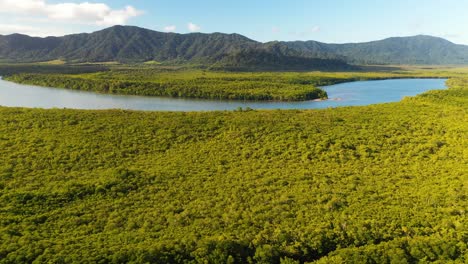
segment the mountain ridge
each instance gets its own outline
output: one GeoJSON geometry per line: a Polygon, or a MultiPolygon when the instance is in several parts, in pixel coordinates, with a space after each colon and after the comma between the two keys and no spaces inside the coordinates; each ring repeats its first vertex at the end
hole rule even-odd
{"type": "MultiPolygon", "coordinates": [[[[308,52],[317,52],[318,47],[326,50],[326,52],[344,57],[348,63],[369,64],[441,64],[468,64],[468,46],[453,43],[443,38],[426,35],[417,35],[406,37],[392,37],[381,40],[359,43],[330,44],[313,41],[286,42],[289,47],[304,50],[308,52]]],[[[319,51],[324,52],[324,50],[319,51]]]]}
{"type": "Polygon", "coordinates": [[[212,65],[220,67],[249,68],[318,69],[341,69],[352,68],[351,64],[468,64],[468,46],[456,44],[442,38],[425,35],[406,37],[394,37],[381,40],[359,43],[332,44],[315,41],[275,41],[262,43],[236,33],[191,33],[185,34],[160,32],[133,26],[115,26],[94,32],[66,35],[62,37],[32,37],[22,34],[0,35],[0,60],[12,62],[39,62],[57,60],[69,62],[102,62],[115,61],[126,63],[153,61],[169,63],[190,63],[212,65]]]}

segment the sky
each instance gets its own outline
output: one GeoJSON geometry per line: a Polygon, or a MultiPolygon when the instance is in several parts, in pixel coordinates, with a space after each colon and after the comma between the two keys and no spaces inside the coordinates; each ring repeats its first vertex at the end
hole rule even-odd
{"type": "Polygon", "coordinates": [[[68,0],[0,0],[0,34],[22,33],[33,36],[60,36],[68,34],[96,31],[114,25],[132,25],[159,31],[183,33],[198,32],[209,33],[216,32],[241,34],[258,41],[265,42],[272,41],[315,40],[330,43],[362,42],[382,39],[395,36],[430,35],[441,37],[460,44],[468,44],[468,35],[465,31],[468,24],[468,0],[268,0],[237,0],[233,1],[211,0],[84,0],[80,1],[68,0]]]}

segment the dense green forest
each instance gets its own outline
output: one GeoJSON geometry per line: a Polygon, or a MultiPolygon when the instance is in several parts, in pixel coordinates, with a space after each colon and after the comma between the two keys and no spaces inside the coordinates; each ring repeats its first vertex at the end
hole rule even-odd
{"type": "Polygon", "coordinates": [[[401,78],[417,78],[436,77],[444,78],[463,75],[465,69],[427,70],[415,69],[397,69],[391,72],[352,72],[234,72],[212,71],[191,68],[137,65],[133,66],[123,65],[114,66],[94,65],[63,66],[57,65],[42,65],[32,64],[30,69],[28,65],[22,66],[0,66],[0,74],[7,80],[19,83],[62,88],[117,94],[195,98],[223,100],[258,100],[297,101],[326,98],[326,92],[318,87],[347,81],[401,78]]]}
{"type": "Polygon", "coordinates": [[[311,83],[302,83],[300,80],[277,78],[272,74],[259,76],[227,74],[220,73],[216,74],[199,72],[163,73],[150,70],[131,70],[122,72],[118,71],[106,72],[84,75],[42,74],[18,74],[5,77],[6,80],[24,84],[30,84],[43,86],[64,88],[105,93],[150,96],[160,96],[224,100],[263,100],[296,101],[327,98],[326,92],[311,83]]]}
{"type": "Polygon", "coordinates": [[[464,65],[468,63],[468,46],[455,44],[445,39],[431,36],[421,35],[409,37],[393,37],[382,40],[363,43],[333,44],[328,44],[315,41],[306,41],[284,42],[285,45],[294,50],[302,52],[302,54],[314,54],[317,56],[323,56],[323,54],[328,54],[343,58],[346,62],[356,64],[384,64],[413,65],[417,64],[424,65],[447,65],[460,64],[464,65]]]}
{"type": "Polygon", "coordinates": [[[346,70],[352,68],[351,64],[391,64],[452,65],[457,64],[464,65],[468,63],[468,46],[455,44],[445,39],[429,36],[398,37],[363,43],[341,44],[331,44],[314,41],[274,42],[262,43],[238,34],[213,33],[209,34],[197,33],[185,34],[167,33],[131,26],[114,26],[92,33],[74,34],[61,37],[38,38],[19,34],[0,36],[0,61],[15,62],[39,62],[60,60],[68,63],[105,62],[139,63],[146,62],[169,64],[200,64],[222,68],[227,68],[258,70],[346,70]]]}
{"type": "MultiPolygon", "coordinates": [[[[466,263],[468,259],[468,225],[467,221],[468,195],[468,115],[468,79],[456,78],[448,80],[450,89],[430,92],[398,103],[321,110],[259,111],[229,111],[200,113],[166,112],[55,110],[0,108],[0,263],[350,263],[466,263]]],[[[96,73],[93,80],[105,79],[115,72],[96,73]]]]}
{"type": "Polygon", "coordinates": [[[223,68],[228,67],[232,69],[271,69],[322,70],[343,70],[353,68],[337,56],[304,54],[295,50],[280,42],[261,43],[238,34],[231,34],[215,33],[209,34],[197,33],[185,34],[167,33],[131,26],[115,26],[89,34],[75,34],[59,37],[38,38],[19,34],[15,34],[4,36],[0,35],[0,61],[13,62],[28,62],[61,61],[72,63],[104,62],[141,63],[146,62],[170,64],[190,64],[215,65],[223,68]]]}

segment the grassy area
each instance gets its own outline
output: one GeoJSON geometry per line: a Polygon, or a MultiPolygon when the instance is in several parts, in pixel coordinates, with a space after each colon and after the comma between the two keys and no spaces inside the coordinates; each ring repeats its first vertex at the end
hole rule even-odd
{"type": "Polygon", "coordinates": [[[419,67],[368,67],[359,72],[220,72],[152,65],[80,65],[44,68],[32,67],[28,72],[27,68],[22,68],[16,72],[10,69],[5,78],[8,80],[20,83],[107,93],[154,96],[161,96],[210,99],[296,101],[316,99],[327,97],[326,93],[318,87],[347,81],[401,78],[442,78],[462,76],[467,72],[467,68],[441,68],[437,69],[430,67],[423,68],[419,67]],[[102,67],[101,71],[97,67],[102,67]]]}
{"type": "MultiPolygon", "coordinates": [[[[398,103],[322,110],[261,111],[189,113],[114,111],[49,110],[0,107],[0,263],[42,262],[59,263],[87,262],[92,263],[303,263],[307,262],[330,263],[465,263],[468,259],[468,227],[466,211],[468,207],[468,140],[468,79],[453,78],[449,81],[450,89],[430,92],[398,103]]],[[[168,72],[157,78],[188,80],[204,75],[208,78],[244,78],[251,80],[310,78],[337,78],[336,74],[303,73],[263,74],[176,73],[168,72]]],[[[85,75],[88,79],[104,80],[115,77],[154,80],[152,73],[121,71],[85,75]]],[[[400,77],[403,73],[377,74],[343,73],[340,78],[400,77]]]]}
{"type": "Polygon", "coordinates": [[[65,61],[61,60],[51,60],[53,61],[49,61],[38,63],[40,65],[65,65],[66,63],[65,61]]]}

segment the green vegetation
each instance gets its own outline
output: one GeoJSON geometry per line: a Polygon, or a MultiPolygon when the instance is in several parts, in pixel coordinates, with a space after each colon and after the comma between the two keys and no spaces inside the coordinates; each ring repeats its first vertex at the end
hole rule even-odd
{"type": "Polygon", "coordinates": [[[249,100],[264,100],[295,101],[327,98],[326,92],[314,86],[314,80],[304,81],[287,76],[283,78],[271,73],[267,74],[243,74],[203,72],[199,71],[164,72],[148,69],[139,70],[132,69],[128,70],[116,70],[105,72],[78,75],[50,74],[18,74],[6,77],[5,79],[19,83],[53,87],[65,88],[104,93],[135,95],[214,99],[249,100]]]}
{"type": "Polygon", "coordinates": [[[209,66],[213,65],[219,68],[229,68],[235,70],[245,69],[282,70],[320,70],[343,70],[352,68],[340,58],[324,56],[313,56],[305,55],[287,47],[284,43],[274,42],[264,44],[237,34],[224,34],[220,33],[206,34],[198,33],[186,34],[164,33],[131,26],[115,26],[89,34],[77,34],[60,37],[36,38],[18,34],[0,36],[0,60],[12,62],[40,62],[55,63],[59,62],[74,63],[116,62],[123,63],[142,63],[150,61],[155,61],[167,64],[193,64],[209,66]]]}
{"type": "Polygon", "coordinates": [[[403,65],[407,64],[432,65],[452,65],[457,64],[464,65],[468,64],[468,46],[455,44],[447,40],[441,38],[422,35],[410,37],[395,37],[382,40],[363,43],[335,44],[327,44],[314,41],[307,41],[285,42],[285,45],[294,50],[302,52],[302,54],[314,54],[317,56],[324,56],[324,54],[329,54],[329,56],[342,57],[346,62],[356,64],[398,64],[403,65]]]}
{"type": "Polygon", "coordinates": [[[431,69],[406,68],[396,69],[391,72],[378,72],[378,68],[373,69],[377,72],[251,72],[231,72],[209,71],[192,68],[138,65],[131,66],[125,65],[110,66],[104,65],[45,66],[32,64],[20,66],[16,65],[12,67],[0,65],[0,73],[7,80],[19,83],[82,90],[103,93],[134,95],[178,97],[211,99],[250,100],[296,101],[327,98],[326,92],[317,87],[333,84],[358,80],[367,80],[401,78],[443,78],[461,76],[465,74],[463,68],[431,69]]]}
{"type": "MultiPolygon", "coordinates": [[[[161,113],[157,112],[50,110],[11,108],[0,108],[0,263],[126,263],[302,263],[306,262],[329,263],[463,263],[468,261],[467,185],[468,79],[455,78],[449,81],[450,89],[430,92],[398,103],[322,110],[296,111],[250,111],[191,113],[161,113]]],[[[96,81],[116,72],[95,73],[96,81]]]]}
{"type": "Polygon", "coordinates": [[[0,76],[7,76],[17,74],[27,73],[46,74],[80,74],[87,73],[102,72],[110,69],[103,65],[94,65],[90,64],[84,65],[73,65],[73,66],[54,64],[34,63],[14,64],[4,63],[0,63],[0,76]]]}
{"type": "Polygon", "coordinates": [[[218,69],[251,70],[348,70],[356,68],[348,64],[389,64],[464,65],[468,63],[468,46],[454,44],[444,39],[428,36],[393,38],[365,43],[343,44],[328,44],[315,41],[276,42],[261,43],[238,34],[224,34],[220,33],[206,34],[198,33],[186,34],[164,33],[131,26],[115,26],[89,34],[77,34],[60,37],[36,38],[18,34],[0,36],[0,61],[9,62],[46,62],[47,64],[112,62],[125,63],[141,63],[152,61],[168,64],[191,64],[204,65],[218,69]]]}

